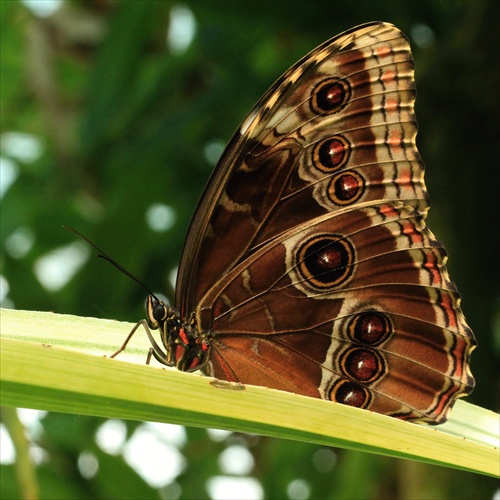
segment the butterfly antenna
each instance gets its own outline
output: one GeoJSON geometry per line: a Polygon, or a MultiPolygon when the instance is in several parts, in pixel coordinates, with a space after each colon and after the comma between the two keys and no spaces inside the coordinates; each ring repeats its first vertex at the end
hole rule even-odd
{"type": "Polygon", "coordinates": [[[63,228],[75,234],[85,241],[98,251],[97,257],[102,259],[108,262],[124,274],[130,278],[138,284],[148,292],[152,296],[158,301],[160,301],[153,292],[143,283],[136,277],[107,254],[91,241],[89,239],[73,228],[63,225],[63,228]]]}

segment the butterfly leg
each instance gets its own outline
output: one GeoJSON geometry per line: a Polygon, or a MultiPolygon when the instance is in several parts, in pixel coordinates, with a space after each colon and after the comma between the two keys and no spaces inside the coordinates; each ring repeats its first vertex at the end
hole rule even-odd
{"type": "Polygon", "coordinates": [[[110,358],[114,358],[115,357],[126,349],[126,347],[128,344],[133,335],[137,330],[142,323],[147,330],[147,325],[145,321],[141,320],[135,325],[126,338],[124,342],[120,348],[111,355],[110,354],[110,358]]]}
{"type": "Polygon", "coordinates": [[[136,324],[126,338],[124,342],[120,348],[109,357],[113,358],[125,350],[130,340],[139,327],[142,326],[145,330],[150,342],[152,346],[149,350],[146,360],[146,364],[149,365],[152,357],[154,356],[157,361],[164,365],[169,366],[174,366],[174,363],[167,361],[167,355],[160,347],[155,340],[148,325],[147,321],[143,319],[136,324]]]}

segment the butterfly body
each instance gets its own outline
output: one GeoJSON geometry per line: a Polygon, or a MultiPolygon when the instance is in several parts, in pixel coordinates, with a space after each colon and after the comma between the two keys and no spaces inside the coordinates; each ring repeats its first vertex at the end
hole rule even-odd
{"type": "Polygon", "coordinates": [[[189,372],[199,369],[222,380],[261,385],[360,407],[405,419],[434,423],[444,422],[456,398],[468,394],[475,385],[467,363],[476,341],[461,312],[459,295],[446,270],[446,251],[425,224],[428,202],[423,165],[415,145],[417,127],[413,109],[415,94],[412,58],[407,38],[393,26],[385,23],[372,23],[350,30],[321,45],[286,72],[261,99],[233,137],[207,186],[188,233],[178,277],[175,308],[169,308],[152,296],[148,300],[149,326],[159,328],[165,353],[154,343],[155,356],[163,363],[189,372]]]}

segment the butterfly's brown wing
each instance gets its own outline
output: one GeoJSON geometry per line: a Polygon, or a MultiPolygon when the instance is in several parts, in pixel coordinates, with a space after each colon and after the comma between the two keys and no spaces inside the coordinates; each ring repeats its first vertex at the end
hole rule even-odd
{"type": "Polygon", "coordinates": [[[407,38],[391,24],[373,23],[353,29],[325,43],[296,64],[266,93],[232,139],[207,188],[190,229],[180,269],[176,301],[183,317],[196,310],[197,329],[214,334],[210,356],[213,373],[219,378],[268,386],[346,403],[405,418],[442,422],[456,397],[469,393],[474,383],[467,364],[475,342],[459,307],[460,298],[444,267],[447,254],[423,222],[428,206],[422,163],[415,145],[417,127],[413,110],[415,94],[412,58],[407,38]]]}

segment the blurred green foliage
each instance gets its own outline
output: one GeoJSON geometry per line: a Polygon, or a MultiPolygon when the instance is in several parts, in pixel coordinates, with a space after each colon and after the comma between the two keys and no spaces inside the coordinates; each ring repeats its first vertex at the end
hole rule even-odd
{"type": "MultiPolygon", "coordinates": [[[[352,26],[374,20],[391,21],[411,37],[414,53],[418,94],[416,109],[420,125],[419,148],[427,167],[426,180],[433,204],[428,221],[450,252],[449,269],[463,296],[463,308],[480,344],[471,361],[478,387],[469,401],[498,411],[498,291],[498,191],[499,83],[498,2],[445,1],[193,1],[66,1],[51,17],[36,17],[19,1],[1,1],[1,108],[2,158],[12,160],[19,175],[2,200],[1,227],[1,272],[10,287],[5,303],[20,309],[44,310],[134,321],[143,317],[145,291],[105,263],[91,258],[63,288],[52,292],[42,287],[34,272],[35,262],[50,251],[74,241],[74,235],[61,229],[64,224],[78,229],[151,288],[173,297],[169,274],[176,269],[192,212],[214,165],[206,157],[206,144],[226,143],[258,98],[283,71],[319,43],[352,26]],[[166,40],[172,9],[187,8],[196,20],[196,35],[186,51],[178,54],[168,50],[166,40]],[[154,232],[145,223],[145,212],[154,203],[168,204],[176,214],[175,224],[165,233],[154,232]],[[5,139],[10,132],[30,134],[41,142],[41,154],[32,161],[11,149],[5,139]],[[12,251],[13,234],[33,241],[21,255],[12,251]],[[429,35],[420,46],[415,43],[419,33],[429,35]]],[[[50,458],[36,469],[42,498],[208,498],[207,478],[222,474],[216,458],[234,440],[248,446],[256,463],[250,475],[260,481],[266,498],[287,498],[287,486],[298,477],[308,484],[310,498],[492,498],[495,481],[466,473],[340,451],[334,469],[321,473],[312,461],[318,446],[247,436],[233,436],[222,442],[211,441],[204,430],[188,429],[188,440],[181,450],[187,465],[175,483],[158,492],[146,484],[122,458],[104,453],[93,438],[103,419],[50,414],[42,420],[42,432],[36,440],[50,458]],[[96,456],[100,469],[95,477],[85,480],[76,465],[83,450],[96,456]]],[[[1,498],[20,497],[12,465],[2,465],[1,498]]],[[[126,422],[129,437],[139,424],[126,422]]]]}

